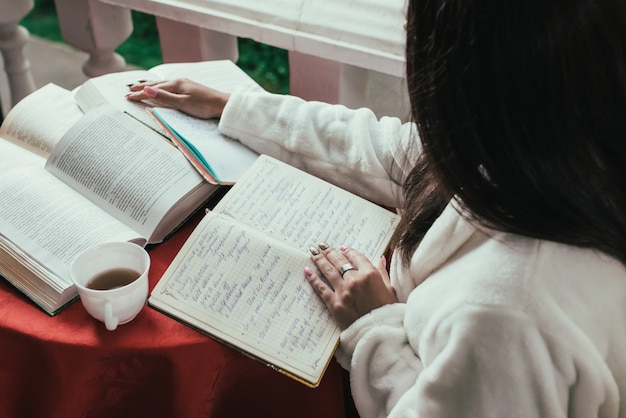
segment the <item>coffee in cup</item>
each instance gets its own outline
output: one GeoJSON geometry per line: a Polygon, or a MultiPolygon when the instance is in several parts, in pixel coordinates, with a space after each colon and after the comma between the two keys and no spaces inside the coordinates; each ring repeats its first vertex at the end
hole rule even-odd
{"type": "Polygon", "coordinates": [[[148,293],[148,272],[150,264],[150,258],[145,249],[136,244],[128,242],[110,242],[93,246],[81,252],[72,263],[70,270],[70,275],[77,288],[82,304],[90,315],[104,323],[108,330],[115,330],[117,326],[129,322],[136,317],[145,304],[148,293]]]}

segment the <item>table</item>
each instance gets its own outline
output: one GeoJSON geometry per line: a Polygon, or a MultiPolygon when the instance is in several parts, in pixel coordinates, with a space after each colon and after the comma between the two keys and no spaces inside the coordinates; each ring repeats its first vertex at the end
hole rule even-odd
{"type": "MultiPolygon", "coordinates": [[[[111,332],[87,314],[78,300],[54,317],[48,316],[8,283],[0,280],[0,415],[8,417],[149,417],[153,418],[166,417],[276,417],[346,417],[344,396],[348,398],[345,373],[333,359],[319,387],[311,389],[205,336],[149,307],[145,307],[133,321],[111,332]]],[[[152,264],[149,273],[151,291],[203,214],[199,212],[165,242],[149,249],[152,264]]]]}

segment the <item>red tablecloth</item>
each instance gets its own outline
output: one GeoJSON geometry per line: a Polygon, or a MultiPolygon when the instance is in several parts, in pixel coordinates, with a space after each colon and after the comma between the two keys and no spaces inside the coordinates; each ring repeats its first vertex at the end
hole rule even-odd
{"type": "MultiPolygon", "coordinates": [[[[298,417],[344,417],[345,376],[337,363],[333,360],[320,386],[313,390],[223,345],[148,307],[144,308],[134,320],[111,332],[106,330],[103,324],[90,317],[78,300],[54,317],[48,316],[8,283],[0,278],[0,417],[107,417],[173,417],[177,418],[192,417],[298,417]]],[[[150,289],[152,289],[200,218],[200,212],[167,241],[151,249],[150,289]]]]}

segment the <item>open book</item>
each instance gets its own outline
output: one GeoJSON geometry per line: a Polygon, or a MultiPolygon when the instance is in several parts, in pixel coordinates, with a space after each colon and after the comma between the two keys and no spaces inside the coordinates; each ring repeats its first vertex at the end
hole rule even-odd
{"type": "Polygon", "coordinates": [[[104,105],[85,114],[77,107],[72,92],[49,83],[22,100],[10,111],[0,129],[0,243],[0,273],[47,312],[53,315],[77,296],[69,276],[69,266],[75,255],[89,246],[105,241],[132,241],[142,245],[162,241],[214,193],[218,187],[206,183],[176,148],[158,134],[111,107],[104,105]]]}
{"type": "Polygon", "coordinates": [[[384,254],[399,219],[398,215],[317,178],[262,154],[240,180],[202,220],[183,246],[152,292],[148,300],[150,305],[274,368],[312,387],[318,385],[336,349],[340,332],[327,308],[308,283],[303,272],[305,266],[317,269],[309,257],[308,249],[322,241],[335,246],[348,245],[357,249],[374,261],[384,254]]]}
{"type": "Polygon", "coordinates": [[[180,149],[183,154],[209,183],[219,185],[233,185],[245,170],[256,160],[257,154],[239,142],[224,136],[217,130],[217,120],[206,120],[195,118],[175,109],[160,108],[152,110],[155,105],[153,101],[135,102],[125,100],[125,94],[129,91],[127,86],[142,80],[163,80],[183,77],[225,92],[231,92],[240,86],[251,85],[259,87],[257,83],[229,59],[202,62],[161,64],[148,70],[127,71],[102,75],[88,80],[75,91],[76,102],[84,112],[102,104],[107,103],[138,120],[169,139],[180,149]]]}
{"type": "Polygon", "coordinates": [[[178,78],[186,78],[225,92],[231,92],[238,87],[247,84],[256,84],[254,80],[230,60],[216,60],[190,63],[169,63],[158,65],[148,70],[134,70],[111,73],[92,78],[84,82],[75,92],[75,99],[80,108],[85,112],[104,103],[108,103],[119,110],[129,115],[160,133],[166,135],[162,128],[148,111],[156,103],[149,101],[143,102],[133,102],[124,98],[129,91],[128,86],[142,80],[150,81],[167,80],[178,78]]]}
{"type": "Polygon", "coordinates": [[[218,129],[218,120],[214,119],[208,120],[199,119],[183,113],[175,109],[156,107],[150,110],[153,116],[162,127],[172,141],[183,153],[190,162],[209,183],[219,185],[234,185],[239,179],[256,160],[258,156],[256,152],[247,147],[240,142],[222,135],[218,129]]]}

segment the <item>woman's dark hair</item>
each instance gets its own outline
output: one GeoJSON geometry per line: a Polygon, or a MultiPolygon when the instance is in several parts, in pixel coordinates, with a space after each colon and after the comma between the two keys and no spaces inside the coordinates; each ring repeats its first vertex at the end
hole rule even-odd
{"type": "Polygon", "coordinates": [[[626,0],[409,0],[406,53],[408,83],[413,118],[417,125],[425,155],[408,177],[404,190],[406,201],[398,242],[406,264],[429,226],[453,195],[476,221],[498,230],[600,250],[626,262],[626,0]]]}

